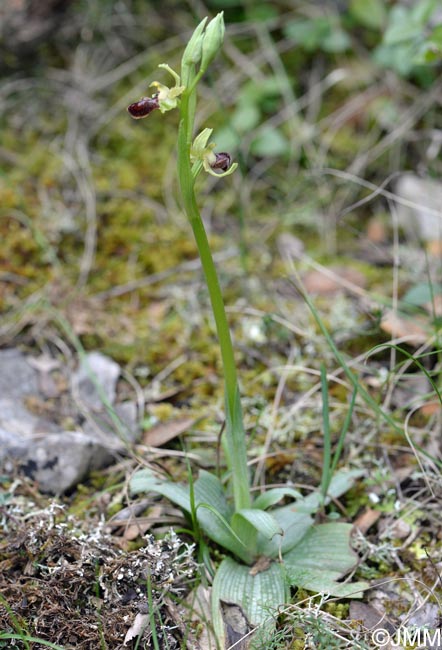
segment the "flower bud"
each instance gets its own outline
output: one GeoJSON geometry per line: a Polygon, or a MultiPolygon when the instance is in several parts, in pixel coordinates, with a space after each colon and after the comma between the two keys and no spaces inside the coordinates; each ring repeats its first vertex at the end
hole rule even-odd
{"type": "Polygon", "coordinates": [[[182,66],[181,71],[183,79],[183,82],[186,86],[188,82],[186,78],[186,73],[188,68],[199,63],[201,59],[202,50],[202,46],[204,38],[204,34],[203,33],[207,19],[206,16],[199,24],[194,31],[183,53],[181,65],[182,66]]]}
{"type": "Polygon", "coordinates": [[[225,29],[223,16],[223,12],[220,12],[214,19],[210,21],[205,31],[202,46],[202,51],[201,70],[205,71],[221,47],[223,41],[225,29]]]}

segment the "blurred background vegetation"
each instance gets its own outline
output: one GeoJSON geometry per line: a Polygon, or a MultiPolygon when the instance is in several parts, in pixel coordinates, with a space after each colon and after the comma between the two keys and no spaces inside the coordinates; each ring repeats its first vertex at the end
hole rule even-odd
{"type": "MultiPolygon", "coordinates": [[[[149,2],[145,0],[4,0],[1,10],[0,167],[0,308],[3,314],[0,342],[41,343],[57,334],[48,306],[61,312],[86,348],[97,347],[122,362],[140,378],[153,376],[182,354],[189,355],[184,370],[176,372],[174,381],[183,384],[204,376],[206,383],[218,359],[211,328],[199,336],[205,318],[196,297],[201,293],[194,245],[177,201],[174,171],[177,116],[173,112],[134,123],[127,114],[126,105],[149,93],[149,82],[164,79],[159,62],[177,66],[186,40],[201,17],[223,10],[228,28],[224,50],[203,82],[198,124],[213,127],[217,151],[229,151],[241,168],[228,180],[203,179],[203,211],[220,267],[245,373],[268,368],[272,357],[283,363],[293,333],[270,317],[272,313],[308,329],[310,316],[296,306],[296,292],[285,284],[281,234],[296,236],[285,245],[304,250],[326,266],[337,261],[362,273],[370,290],[391,300],[393,220],[388,201],[372,191],[377,185],[390,190],[398,173],[408,170],[434,178],[440,177],[441,111],[440,63],[442,43],[441,8],[434,0],[336,0],[327,2],[227,0],[149,2]],[[251,353],[249,343],[260,346],[266,339],[271,349],[251,353]],[[204,349],[205,367],[191,360],[204,349]]],[[[360,326],[364,325],[364,349],[379,341],[379,306],[331,304],[326,291],[322,301],[338,337],[358,353],[360,326]]],[[[415,260],[410,258],[405,284],[417,281],[415,260]]]]}
{"type": "MultiPolygon", "coordinates": [[[[224,416],[219,351],[193,238],[177,199],[176,174],[177,112],[154,113],[145,120],[132,121],[125,107],[151,92],[151,81],[170,82],[159,63],[177,68],[186,41],[201,18],[224,10],[227,29],[224,47],[201,84],[197,128],[213,127],[217,151],[228,151],[240,168],[227,179],[199,178],[201,206],[225,294],[239,368],[251,462],[265,468],[267,484],[320,485],[324,443],[320,371],[322,361],[328,372],[330,434],[334,443],[346,417],[353,388],[342,370],[348,365],[372,402],[357,397],[342,456],[344,466],[362,469],[365,482],[333,509],[352,523],[363,508],[400,516],[396,505],[409,493],[410,546],[419,534],[414,557],[398,538],[387,567],[376,537],[369,551],[371,564],[361,565],[358,578],[372,579],[413,568],[420,577],[429,566],[426,545],[440,540],[440,398],[442,298],[441,163],[442,129],[442,12],[440,0],[0,0],[0,347],[16,347],[47,362],[56,357],[71,372],[83,347],[106,353],[124,367],[116,401],[139,400],[144,433],[128,462],[93,477],[86,490],[120,490],[113,502],[90,496],[99,517],[115,514],[127,498],[125,481],[139,461],[152,460],[152,450],[178,437],[160,460],[175,480],[189,477],[183,446],[193,467],[218,467],[217,442],[224,416]],[[421,228],[418,206],[429,201],[435,226],[421,228]],[[318,319],[314,318],[299,290],[300,280],[313,299],[318,319]],[[406,349],[387,348],[368,354],[376,345],[395,340],[406,349]],[[408,437],[397,431],[379,413],[391,413],[408,437]],[[143,435],[163,421],[166,427],[150,439],[143,435]],[[400,184],[405,172],[413,177],[406,192],[400,184]],[[326,327],[339,351],[340,359],[324,335],[326,327]],[[416,210],[411,219],[401,207],[416,210]]],[[[63,375],[57,394],[26,405],[71,430],[75,427],[62,410],[69,381],[63,375]]],[[[80,485],[76,513],[85,512],[80,485]]]]}

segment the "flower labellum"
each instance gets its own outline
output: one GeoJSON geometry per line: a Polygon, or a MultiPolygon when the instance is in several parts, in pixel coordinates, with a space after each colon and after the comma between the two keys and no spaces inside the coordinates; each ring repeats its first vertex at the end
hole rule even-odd
{"type": "Polygon", "coordinates": [[[215,153],[216,160],[209,166],[214,170],[218,169],[225,172],[231,167],[232,163],[230,154],[226,152],[221,152],[219,153],[215,153]]]}
{"type": "Polygon", "coordinates": [[[127,110],[131,116],[135,119],[140,119],[146,117],[154,110],[160,108],[159,103],[158,96],[158,92],[151,97],[145,97],[134,103],[128,106],[127,110]]]}

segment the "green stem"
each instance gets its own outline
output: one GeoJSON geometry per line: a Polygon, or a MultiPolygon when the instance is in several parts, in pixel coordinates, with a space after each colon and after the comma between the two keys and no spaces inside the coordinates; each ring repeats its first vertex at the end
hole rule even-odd
{"type": "Polygon", "coordinates": [[[190,150],[193,127],[194,90],[183,94],[180,108],[181,114],[178,141],[178,175],[184,208],[191,225],[201,261],[209,293],[221,351],[225,386],[226,416],[226,434],[228,464],[231,471],[235,511],[250,507],[249,479],[244,431],[237,374],[232,343],[219,281],[203,222],[197,204],[194,189],[194,180],[192,175],[190,159],[190,150]]]}

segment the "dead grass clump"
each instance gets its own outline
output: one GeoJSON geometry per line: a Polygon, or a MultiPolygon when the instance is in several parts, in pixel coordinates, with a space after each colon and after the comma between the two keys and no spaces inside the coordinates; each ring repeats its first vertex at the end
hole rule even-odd
{"type": "MultiPolygon", "coordinates": [[[[147,536],[145,546],[135,551],[127,552],[120,549],[114,539],[102,532],[100,527],[85,531],[84,526],[72,518],[56,512],[59,506],[50,506],[30,518],[6,517],[7,539],[0,544],[0,628],[3,632],[33,637],[78,650],[94,650],[98,647],[115,649],[136,647],[149,648],[153,634],[169,648],[183,647],[182,626],[176,619],[178,611],[172,597],[184,595],[197,566],[192,558],[193,548],[182,543],[173,532],[161,541],[147,536]]],[[[23,640],[10,640],[11,647],[20,648],[30,647],[23,640]]],[[[32,643],[31,647],[35,650],[46,646],[32,643]]]]}

